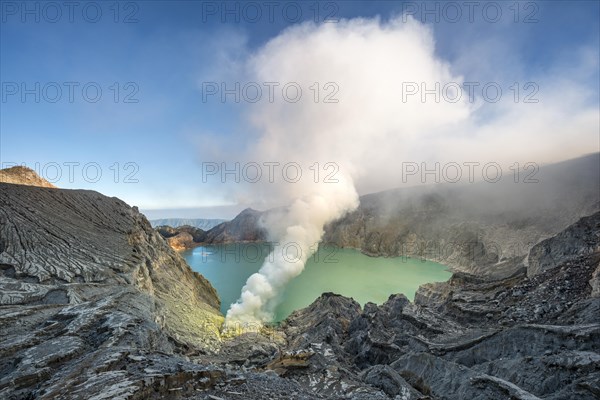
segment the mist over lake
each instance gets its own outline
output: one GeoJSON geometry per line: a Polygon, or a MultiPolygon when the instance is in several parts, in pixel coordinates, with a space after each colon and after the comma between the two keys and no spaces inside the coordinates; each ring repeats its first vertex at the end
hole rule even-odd
{"type": "MultiPolygon", "coordinates": [[[[452,275],[443,264],[407,257],[369,257],[354,249],[322,246],[308,259],[305,269],[301,275],[292,280],[281,295],[281,301],[276,309],[275,321],[281,321],[294,311],[306,307],[324,292],[332,292],[354,298],[362,305],[368,302],[380,304],[386,301],[391,294],[402,293],[412,301],[416,290],[424,283],[445,281],[452,275]]],[[[231,304],[238,300],[241,290],[249,276],[259,270],[272,247],[265,243],[238,243],[230,244],[198,247],[181,253],[190,266],[209,280],[216,289],[221,299],[221,311],[226,312],[231,304]]],[[[290,258],[294,257],[293,250],[290,250],[290,258]]]]}

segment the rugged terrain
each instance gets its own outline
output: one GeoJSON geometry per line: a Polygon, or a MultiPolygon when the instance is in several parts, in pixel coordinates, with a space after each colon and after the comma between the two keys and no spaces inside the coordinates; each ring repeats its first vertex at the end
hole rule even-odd
{"type": "MultiPolygon", "coordinates": [[[[597,399],[600,395],[600,213],[596,212],[533,244],[513,273],[501,277],[457,271],[448,282],[421,286],[412,304],[402,295],[394,293],[384,305],[367,304],[363,307],[351,299],[327,292],[305,309],[296,311],[278,327],[239,326],[240,335],[222,334],[218,297],[210,284],[188,266],[134,207],[92,191],[55,189],[0,183],[0,399],[142,399],[163,398],[186,399],[543,399],[597,399]]],[[[260,213],[249,210],[233,224],[216,229],[213,237],[230,240],[243,231],[251,241],[260,213]]]]}
{"type": "MultiPolygon", "coordinates": [[[[370,303],[362,307],[352,299],[329,293],[324,294],[308,308],[294,312],[280,327],[284,338],[278,344],[276,334],[270,342],[262,343],[254,337],[252,349],[239,355],[241,345],[232,360],[246,366],[270,367],[289,379],[311,388],[323,398],[391,399],[598,399],[600,391],[600,212],[583,219],[560,234],[535,246],[528,257],[531,265],[539,265],[550,253],[540,249],[561,249],[544,270],[522,271],[509,278],[491,281],[463,273],[456,273],[448,282],[422,286],[412,304],[404,295],[391,295],[388,301],[380,306],[370,303]],[[274,349],[285,349],[282,354],[274,349]]],[[[216,394],[229,390],[252,394],[254,389],[246,385],[229,385],[210,392],[216,394]]]]}
{"type": "Polygon", "coordinates": [[[177,370],[174,360],[166,360],[164,368],[159,364],[177,349],[194,352],[218,347],[220,339],[217,329],[198,330],[198,326],[217,326],[222,320],[218,296],[208,281],[192,271],[152,228],[143,215],[117,198],[109,198],[93,191],[53,189],[1,183],[0,188],[0,372],[0,398],[54,398],[70,394],[90,399],[95,393],[115,391],[112,397],[156,383],[170,369],[177,370]],[[154,379],[144,368],[153,368],[154,379]],[[121,369],[118,365],[128,365],[130,372],[121,369]],[[155,361],[145,358],[149,351],[155,361]]]}

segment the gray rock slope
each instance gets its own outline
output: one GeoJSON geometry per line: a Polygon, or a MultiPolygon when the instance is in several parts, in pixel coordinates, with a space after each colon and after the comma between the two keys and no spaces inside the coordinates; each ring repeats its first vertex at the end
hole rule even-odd
{"type": "Polygon", "coordinates": [[[219,311],[219,300],[212,286],[200,275],[191,271],[184,261],[150,225],[144,216],[118,199],[107,197],[92,191],[55,189],[0,183],[0,399],[175,399],[240,398],[237,393],[246,392],[245,398],[270,399],[303,399],[324,398],[307,387],[269,371],[241,368],[234,362],[241,354],[256,352],[258,341],[273,350],[277,349],[272,335],[262,339],[251,338],[241,346],[227,341],[219,332],[223,319],[219,311]],[[236,389],[226,390],[229,384],[236,389]]]}
{"type": "Polygon", "coordinates": [[[598,247],[600,232],[600,221],[596,214],[589,217],[583,218],[567,229],[561,232],[556,236],[543,241],[532,248],[529,255],[528,275],[533,276],[555,267],[562,263],[576,259],[583,255],[591,254],[600,251],[598,247]]]}
{"type": "Polygon", "coordinates": [[[160,376],[177,370],[175,361],[166,362],[164,368],[152,367],[170,354],[192,351],[209,351],[218,347],[220,339],[217,330],[199,330],[200,326],[214,326],[223,319],[219,312],[219,299],[214,289],[202,276],[193,272],[151,227],[144,216],[118,199],[107,197],[92,191],[52,189],[0,183],[0,398],[56,398],[69,394],[74,397],[89,398],[97,391],[114,391],[112,398],[131,391],[137,391],[160,380],[160,376]],[[144,365],[155,369],[155,376],[144,384],[144,365]],[[154,354],[154,360],[134,357],[147,351],[154,354]]]}
{"type": "Polygon", "coordinates": [[[600,259],[597,212],[566,228],[563,232],[534,246],[520,269],[508,276],[494,279],[457,271],[448,282],[422,285],[411,304],[402,294],[391,295],[386,303],[360,305],[352,299],[326,292],[307,308],[295,312],[278,327],[242,327],[242,335],[220,335],[221,320],[216,293],[202,277],[192,271],[137,211],[119,200],[90,192],[0,184],[0,399],[298,399],[598,399],[600,391],[600,259]]]}
{"type": "MultiPolygon", "coordinates": [[[[528,278],[524,272],[513,277],[492,282],[459,272],[448,282],[420,290],[413,305],[402,295],[392,295],[384,305],[367,304],[363,309],[351,299],[332,294],[325,294],[306,309],[295,312],[283,324],[289,351],[314,353],[309,366],[303,370],[289,370],[288,375],[324,394],[351,397],[365,391],[364,383],[381,390],[390,398],[415,399],[539,399],[597,399],[600,393],[600,295],[592,290],[600,272],[600,237],[596,235],[585,243],[596,250],[556,262],[555,266],[528,278]]],[[[600,223],[600,212],[553,238],[553,245],[580,247],[573,237],[581,239],[587,236],[580,226],[600,223]]],[[[532,251],[529,264],[538,263],[540,255],[532,251]]]]}

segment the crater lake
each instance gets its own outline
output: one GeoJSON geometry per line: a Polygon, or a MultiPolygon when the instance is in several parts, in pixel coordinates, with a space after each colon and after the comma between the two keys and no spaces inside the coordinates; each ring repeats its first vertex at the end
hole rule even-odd
{"type": "MultiPolygon", "coordinates": [[[[380,304],[386,301],[391,294],[402,293],[412,301],[419,286],[425,283],[447,281],[451,275],[446,266],[438,263],[407,257],[370,257],[354,249],[320,246],[313,256],[308,259],[304,271],[287,285],[282,291],[279,304],[275,311],[275,321],[281,321],[295,310],[303,308],[309,305],[324,292],[332,292],[353,298],[362,305],[368,302],[380,304]]],[[[272,246],[267,243],[237,243],[231,244],[198,247],[181,253],[192,269],[203,275],[216,288],[221,300],[221,311],[225,314],[231,304],[237,301],[241,294],[241,290],[249,276],[258,271],[272,250],[272,246]]]]}

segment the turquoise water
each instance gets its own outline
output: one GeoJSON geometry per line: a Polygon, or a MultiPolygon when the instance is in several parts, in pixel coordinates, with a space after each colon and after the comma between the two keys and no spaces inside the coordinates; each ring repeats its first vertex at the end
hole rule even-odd
{"type": "MultiPolygon", "coordinates": [[[[319,247],[318,251],[309,259],[303,272],[286,287],[276,312],[276,320],[282,320],[293,311],[307,306],[324,292],[332,292],[351,297],[363,305],[367,302],[381,304],[386,301],[391,294],[402,293],[412,300],[415,292],[420,285],[430,282],[446,281],[451,275],[442,264],[405,257],[388,258],[367,256],[354,249],[343,249],[332,247],[319,247]]],[[[208,279],[218,292],[222,302],[221,310],[224,314],[231,304],[238,299],[242,288],[249,276],[258,271],[271,249],[268,244],[249,243],[200,247],[181,253],[189,265],[208,279]]]]}

